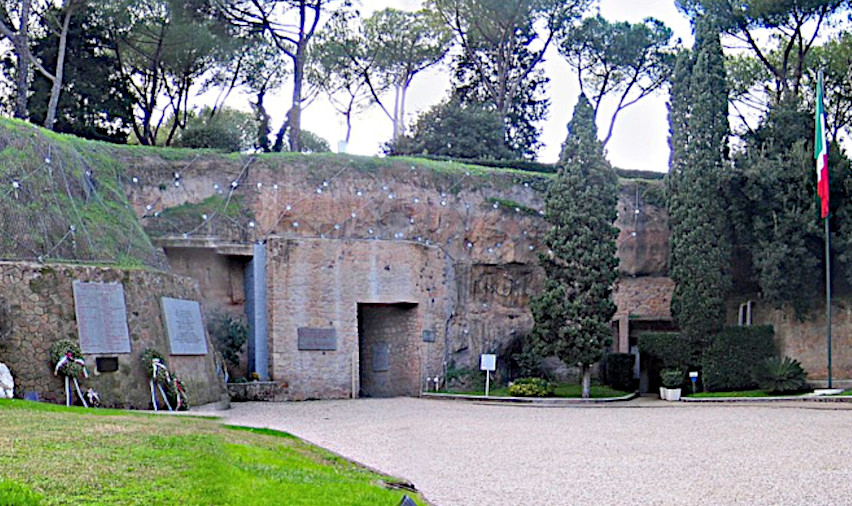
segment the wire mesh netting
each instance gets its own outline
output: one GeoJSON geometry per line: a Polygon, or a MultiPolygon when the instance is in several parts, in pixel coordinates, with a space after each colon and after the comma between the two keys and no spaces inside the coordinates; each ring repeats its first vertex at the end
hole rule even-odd
{"type": "Polygon", "coordinates": [[[9,260],[86,262],[163,267],[163,258],[142,229],[121,187],[121,171],[108,152],[110,147],[47,133],[22,122],[5,121],[0,128],[0,259],[9,260]]]}

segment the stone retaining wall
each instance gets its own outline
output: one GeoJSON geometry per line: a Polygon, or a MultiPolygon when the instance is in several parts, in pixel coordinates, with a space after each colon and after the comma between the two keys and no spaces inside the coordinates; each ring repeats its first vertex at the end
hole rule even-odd
{"type": "MultiPolygon", "coordinates": [[[[72,287],[73,281],[116,283],[123,284],[131,346],[131,354],[108,354],[118,357],[118,371],[95,374],[81,381],[83,389],[91,387],[99,392],[103,406],[148,409],[151,405],[148,377],[139,357],[149,346],[167,355],[169,348],[160,307],[160,297],[168,297],[200,301],[201,297],[197,282],[192,279],[152,270],[124,270],[116,268],[72,265],[0,262],[0,361],[9,365],[16,382],[16,396],[20,397],[33,392],[41,399],[53,402],[64,402],[63,379],[55,376],[47,353],[53,342],[63,339],[79,340],[72,287]]],[[[195,405],[220,401],[225,393],[224,384],[217,374],[212,345],[207,337],[208,354],[201,356],[168,356],[169,367],[180,376],[186,387],[190,403],[195,405]]],[[[85,355],[90,373],[95,371],[95,355],[85,355]]]]}

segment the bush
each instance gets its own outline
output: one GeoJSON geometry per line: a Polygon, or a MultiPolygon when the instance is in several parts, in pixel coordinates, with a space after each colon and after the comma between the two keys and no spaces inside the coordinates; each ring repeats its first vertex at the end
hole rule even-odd
{"type": "Polygon", "coordinates": [[[508,389],[508,395],[515,397],[548,397],[554,395],[554,386],[549,382],[541,378],[520,378],[510,383],[508,389]]]}
{"type": "Polygon", "coordinates": [[[671,369],[676,368],[686,368],[692,364],[695,353],[694,346],[688,341],[683,339],[679,333],[663,332],[658,333],[649,332],[640,334],[638,342],[640,353],[649,357],[649,358],[660,362],[663,368],[671,369]]]}
{"type": "Polygon", "coordinates": [[[234,368],[239,368],[240,364],[240,358],[243,348],[247,341],[248,335],[248,326],[242,319],[234,318],[226,314],[219,313],[213,316],[209,321],[208,328],[216,348],[225,360],[234,368]]]}
{"type": "Polygon", "coordinates": [[[635,355],[623,353],[612,353],[605,356],[604,358],[602,371],[604,372],[603,379],[604,383],[617,390],[626,391],[631,391],[635,390],[636,382],[634,378],[635,355]]]}
{"type": "Polygon", "coordinates": [[[770,357],[765,360],[756,368],[754,379],[762,389],[772,393],[780,394],[785,393],[797,393],[807,390],[806,373],[801,366],[800,362],[789,357],[780,358],[776,357],[770,357]]]}
{"type": "Polygon", "coordinates": [[[748,390],[758,387],[754,378],[755,369],[767,359],[776,355],[773,327],[769,326],[755,326],[753,327],[727,327],[714,337],[704,353],[702,359],[703,383],[706,391],[725,391],[748,390]]]}
{"type": "Polygon", "coordinates": [[[661,377],[662,385],[667,388],[679,388],[683,385],[684,379],[684,374],[682,369],[665,369],[661,371],[661,377]]]}

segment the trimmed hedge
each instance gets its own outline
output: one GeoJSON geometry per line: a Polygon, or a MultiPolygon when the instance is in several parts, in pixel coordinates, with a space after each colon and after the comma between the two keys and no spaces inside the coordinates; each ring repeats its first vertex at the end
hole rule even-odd
{"type": "Polygon", "coordinates": [[[668,332],[647,332],[639,334],[638,342],[640,353],[648,357],[653,360],[660,362],[663,368],[668,369],[684,369],[691,365],[694,354],[693,346],[678,333],[668,332]]]}
{"type": "Polygon", "coordinates": [[[630,392],[635,390],[636,385],[636,381],[633,376],[634,371],[635,357],[633,354],[621,353],[610,353],[604,357],[603,366],[603,380],[605,384],[611,386],[613,389],[630,392]]]}
{"type": "Polygon", "coordinates": [[[755,389],[758,385],[754,378],[756,369],[762,365],[766,359],[776,356],[777,352],[774,339],[774,330],[772,326],[754,326],[750,327],[727,327],[714,337],[711,343],[703,353],[702,362],[703,380],[704,388],[708,391],[726,391],[755,389]]]}
{"type": "MultiPolygon", "coordinates": [[[[549,164],[526,160],[505,160],[483,159],[469,159],[423,154],[411,154],[406,156],[441,161],[450,161],[486,167],[506,169],[513,169],[532,173],[553,174],[557,173],[559,168],[558,164],[549,164]]],[[[631,179],[656,180],[662,180],[665,176],[664,172],[623,169],[616,168],[615,170],[620,178],[631,179]]]]}

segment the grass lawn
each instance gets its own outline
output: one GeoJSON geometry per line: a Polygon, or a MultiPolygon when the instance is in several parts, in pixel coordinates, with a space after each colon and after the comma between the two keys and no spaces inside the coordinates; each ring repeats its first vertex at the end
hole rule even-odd
{"type": "MultiPolygon", "coordinates": [[[[145,414],[112,410],[91,410],[14,400],[0,400],[0,505],[63,504],[93,504],[266,505],[399,505],[405,491],[386,487],[395,479],[376,474],[287,434],[268,430],[227,427],[214,420],[196,417],[145,414]]],[[[407,491],[409,496],[423,504],[420,497],[407,491]]]]}
{"type": "MultiPolygon", "coordinates": [[[[555,387],[554,397],[563,398],[580,398],[582,394],[582,387],[578,384],[562,384],[555,387]]],[[[599,385],[591,385],[591,398],[603,398],[620,397],[628,394],[629,392],[615,390],[607,386],[599,385]]],[[[489,392],[489,396],[500,397],[508,397],[508,387],[491,388],[489,392]]],[[[479,395],[484,396],[484,389],[472,391],[456,391],[446,390],[441,393],[448,393],[470,395],[479,395]]]]}
{"type": "MultiPolygon", "coordinates": [[[[747,391],[717,392],[702,392],[694,394],[689,393],[689,394],[685,396],[697,398],[708,398],[731,397],[770,397],[787,396],[790,394],[772,394],[766,391],[760,390],[749,390],[747,391]]],[[[803,395],[801,394],[791,394],[794,395],[803,395]]]]}

